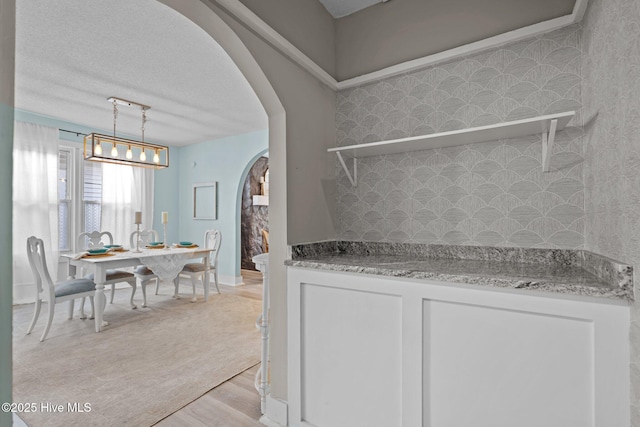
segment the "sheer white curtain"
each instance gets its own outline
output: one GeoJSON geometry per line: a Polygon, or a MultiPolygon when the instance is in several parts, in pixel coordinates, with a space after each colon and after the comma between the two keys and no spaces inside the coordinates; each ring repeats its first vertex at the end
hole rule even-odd
{"type": "Polygon", "coordinates": [[[150,229],[153,224],[153,197],[154,185],[153,170],[144,168],[104,163],[102,168],[103,178],[102,182],[101,223],[101,229],[112,233],[116,244],[128,245],[130,234],[135,230],[134,215],[135,211],[141,211],[143,219],[141,229],[150,229]]]}
{"type": "Polygon", "coordinates": [[[33,284],[34,279],[29,264],[26,251],[26,239],[32,235],[42,238],[45,244],[48,268],[52,278],[56,281],[58,261],[58,199],[57,194],[58,172],[58,129],[24,122],[16,122],[14,130],[13,168],[13,265],[14,301],[30,296],[34,289],[26,289],[24,285],[33,284]]]}

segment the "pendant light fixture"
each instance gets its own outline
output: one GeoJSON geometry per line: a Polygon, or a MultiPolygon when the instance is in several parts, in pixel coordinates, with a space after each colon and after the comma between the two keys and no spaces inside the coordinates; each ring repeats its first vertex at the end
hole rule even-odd
{"type": "Polygon", "coordinates": [[[147,121],[146,111],[151,107],[138,103],[118,98],[112,97],[107,99],[113,104],[113,135],[109,136],[97,133],[92,133],[84,137],[84,156],[85,160],[104,162],[151,168],[165,168],[169,166],[169,151],[167,146],[147,143],[144,140],[145,125],[147,121]],[[122,105],[140,108],[142,114],[141,141],[134,140],[118,137],[116,134],[116,129],[118,113],[118,105],[122,105]],[[119,145],[126,147],[126,151],[123,157],[118,149],[119,145]],[[147,161],[147,151],[153,154],[152,161],[147,161]],[[110,155],[103,154],[106,148],[110,155]]]}

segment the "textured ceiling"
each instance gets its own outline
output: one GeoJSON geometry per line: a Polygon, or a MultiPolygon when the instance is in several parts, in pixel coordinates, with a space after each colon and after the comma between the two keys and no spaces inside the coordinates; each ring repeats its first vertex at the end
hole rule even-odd
{"type": "Polygon", "coordinates": [[[384,0],[319,0],[334,18],[338,18],[346,16],[373,5],[377,3],[380,3],[384,0]]]}
{"type": "MultiPolygon", "coordinates": [[[[111,132],[113,125],[112,105],[105,99],[114,96],[150,106],[144,139],[173,145],[185,145],[267,128],[267,117],[254,92],[224,50],[202,30],[186,18],[155,0],[30,0],[17,2],[16,57],[16,108],[111,132]]],[[[121,106],[117,120],[118,134],[140,136],[141,110],[121,106]]]]}

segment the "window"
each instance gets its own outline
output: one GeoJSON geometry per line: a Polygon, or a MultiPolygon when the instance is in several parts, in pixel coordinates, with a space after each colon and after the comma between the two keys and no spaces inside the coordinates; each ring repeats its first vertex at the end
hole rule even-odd
{"type": "Polygon", "coordinates": [[[58,199],[59,221],[58,227],[59,237],[59,248],[61,252],[75,250],[75,242],[73,237],[84,231],[99,231],[101,222],[102,174],[102,167],[100,163],[83,161],[81,154],[76,148],[68,147],[60,147],[58,154],[58,199]],[[76,181],[75,176],[83,177],[81,182],[76,181]]]}
{"type": "Polygon", "coordinates": [[[59,248],[60,252],[76,252],[76,236],[83,232],[107,230],[113,234],[114,242],[121,243],[129,241],[130,234],[134,229],[134,212],[139,211],[143,212],[143,227],[151,228],[153,224],[153,205],[154,177],[152,169],[88,161],[84,160],[82,145],[60,140],[58,151],[58,191],[59,215],[58,230],[60,243],[59,248]]]}
{"type": "Polygon", "coordinates": [[[70,251],[72,246],[71,241],[70,219],[71,213],[71,201],[70,197],[69,184],[71,180],[70,167],[72,152],[68,149],[60,149],[58,157],[58,204],[59,218],[58,222],[59,236],[59,247],[60,251],[70,251]]]}
{"type": "Polygon", "coordinates": [[[88,162],[83,162],[83,206],[84,228],[83,232],[99,231],[101,222],[101,209],[102,187],[102,164],[95,162],[88,162]]]}

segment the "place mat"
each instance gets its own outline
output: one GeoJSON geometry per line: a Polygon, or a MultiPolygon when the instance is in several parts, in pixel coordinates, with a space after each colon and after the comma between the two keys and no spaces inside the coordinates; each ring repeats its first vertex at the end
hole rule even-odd
{"type": "Polygon", "coordinates": [[[164,249],[165,247],[165,245],[147,245],[146,248],[149,249],[164,249]]]}
{"type": "Polygon", "coordinates": [[[200,247],[196,244],[188,245],[183,245],[177,244],[176,247],[179,248],[195,248],[200,247]]]}
{"type": "Polygon", "coordinates": [[[96,254],[90,254],[88,253],[83,255],[82,258],[93,258],[110,256],[114,256],[114,254],[107,252],[106,253],[96,254]]]}

